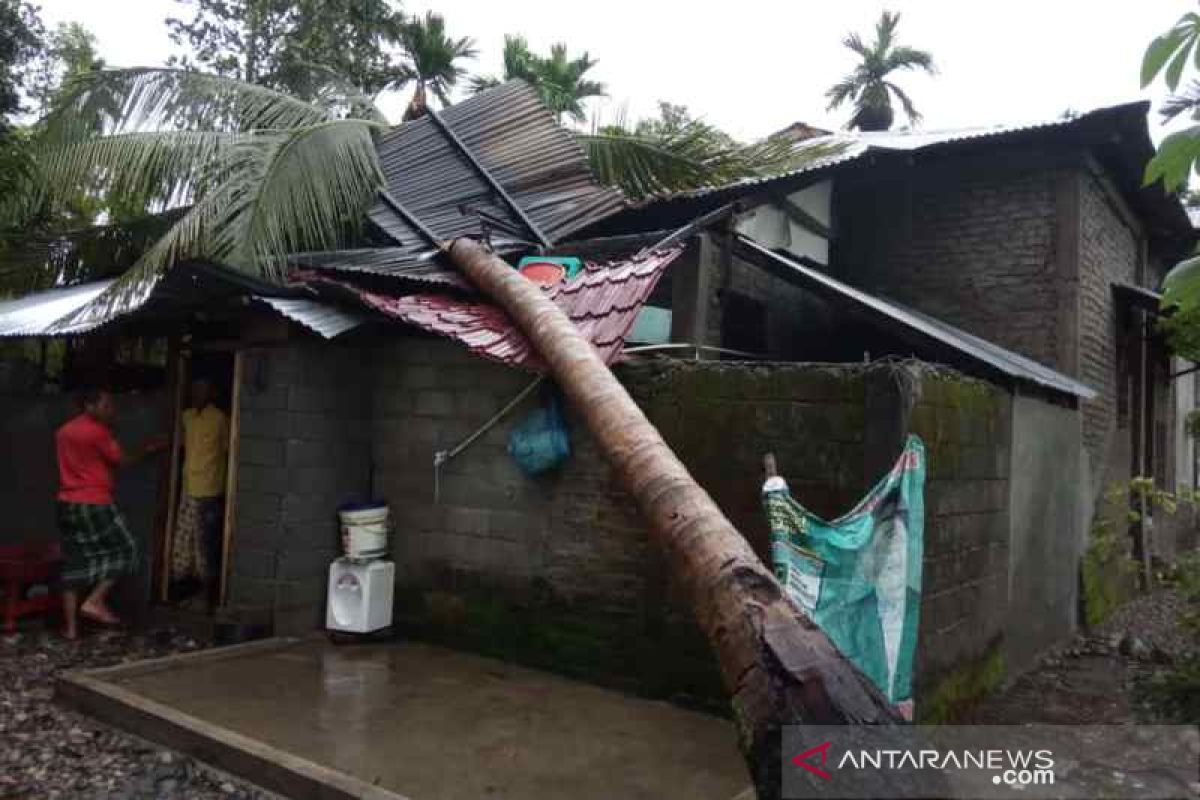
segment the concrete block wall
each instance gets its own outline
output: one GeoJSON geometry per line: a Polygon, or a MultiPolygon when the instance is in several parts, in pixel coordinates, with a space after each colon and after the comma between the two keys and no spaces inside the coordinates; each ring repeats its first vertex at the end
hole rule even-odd
{"type": "Polygon", "coordinates": [[[371,396],[362,349],[309,341],[291,345],[249,350],[244,353],[236,511],[228,599],[235,608],[273,609],[277,634],[307,632],[323,624],[326,576],[329,563],[340,553],[335,512],[341,503],[366,499],[370,494],[370,451],[367,438],[371,396]]]}
{"type": "MultiPolygon", "coordinates": [[[[451,343],[422,339],[385,344],[370,357],[374,378],[372,435],[376,493],[390,501],[397,520],[398,619],[410,629],[457,645],[537,664],[649,694],[720,703],[721,692],[712,658],[632,504],[577,419],[573,424],[571,459],[559,473],[531,479],[519,472],[505,451],[507,436],[523,410],[490,431],[440,471],[438,501],[434,501],[433,454],[464,439],[520,390],[531,376],[473,358],[451,343]]],[[[869,400],[868,370],[861,367],[666,361],[618,368],[618,375],[683,461],[760,553],[766,555],[767,529],[759,504],[762,453],[774,451],[797,499],[830,519],[850,509],[895,457],[905,429],[893,429],[903,397],[885,409],[869,400]]],[[[1008,583],[1010,400],[1005,391],[947,373],[921,378],[911,412],[912,428],[927,440],[932,464],[927,493],[927,558],[920,663],[933,674],[980,655],[1003,637],[1008,583]]]]}
{"type": "Polygon", "coordinates": [[[925,549],[921,620],[916,669],[918,692],[930,688],[939,677],[958,666],[981,658],[1004,639],[1008,598],[1010,522],[1011,394],[997,387],[948,372],[934,372],[921,376],[908,427],[925,442],[927,462],[925,549]]]}

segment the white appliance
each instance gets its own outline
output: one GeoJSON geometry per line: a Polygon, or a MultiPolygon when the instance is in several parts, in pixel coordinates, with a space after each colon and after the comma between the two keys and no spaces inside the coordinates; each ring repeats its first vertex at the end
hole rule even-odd
{"type": "Polygon", "coordinates": [[[331,563],[329,573],[326,627],[332,631],[359,633],[368,633],[388,627],[392,623],[395,568],[393,561],[381,560],[360,561],[348,558],[340,558],[331,563]]]}

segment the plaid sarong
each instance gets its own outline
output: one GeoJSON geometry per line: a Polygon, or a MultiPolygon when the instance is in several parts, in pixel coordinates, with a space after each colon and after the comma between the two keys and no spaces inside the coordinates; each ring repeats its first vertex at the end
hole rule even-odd
{"type": "Polygon", "coordinates": [[[205,580],[215,577],[221,554],[221,540],[223,517],[223,497],[192,497],[183,492],[179,502],[171,556],[171,578],[177,580],[193,577],[205,580]]]}
{"type": "Polygon", "coordinates": [[[62,582],[66,588],[86,587],[105,579],[131,574],[137,569],[139,562],[138,544],[115,505],[78,504],[59,501],[56,506],[63,558],[62,582]]]}

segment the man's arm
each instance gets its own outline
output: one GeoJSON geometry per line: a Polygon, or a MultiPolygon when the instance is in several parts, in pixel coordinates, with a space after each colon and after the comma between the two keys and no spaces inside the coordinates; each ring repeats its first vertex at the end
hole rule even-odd
{"type": "Polygon", "coordinates": [[[147,440],[131,451],[124,451],[113,438],[112,444],[116,449],[116,459],[109,459],[122,468],[136,465],[148,457],[166,449],[169,439],[165,434],[159,434],[147,440]]]}

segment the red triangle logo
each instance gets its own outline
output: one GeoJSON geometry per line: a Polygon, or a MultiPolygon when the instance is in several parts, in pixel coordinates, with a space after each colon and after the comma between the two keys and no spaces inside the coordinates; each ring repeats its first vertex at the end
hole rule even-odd
{"type": "Polygon", "coordinates": [[[826,780],[831,780],[831,775],[819,767],[809,762],[810,758],[819,755],[820,759],[820,765],[824,766],[827,759],[828,750],[831,745],[831,741],[827,741],[819,745],[811,748],[793,757],[791,761],[794,765],[826,780]]]}

